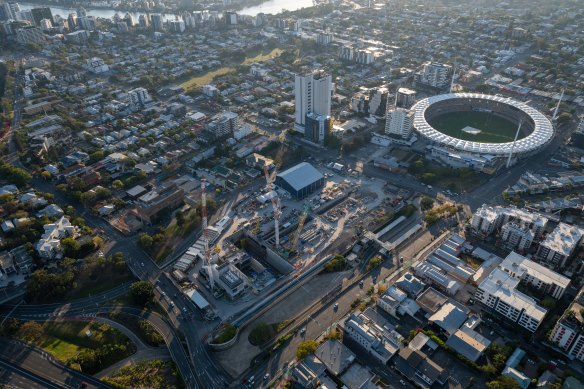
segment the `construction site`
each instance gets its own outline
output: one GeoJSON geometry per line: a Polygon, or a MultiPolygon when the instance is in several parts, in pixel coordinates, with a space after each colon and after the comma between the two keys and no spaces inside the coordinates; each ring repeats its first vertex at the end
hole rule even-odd
{"type": "Polygon", "coordinates": [[[218,222],[211,226],[207,226],[206,203],[206,181],[202,179],[203,234],[174,265],[172,275],[198,307],[206,311],[210,319],[218,315],[221,319],[230,319],[254,304],[259,299],[275,290],[282,290],[291,280],[312,269],[329,254],[346,250],[354,236],[354,226],[367,219],[370,212],[386,206],[387,192],[382,182],[332,171],[323,166],[319,170],[305,162],[281,172],[264,168],[264,183],[259,190],[243,194],[218,222]]]}

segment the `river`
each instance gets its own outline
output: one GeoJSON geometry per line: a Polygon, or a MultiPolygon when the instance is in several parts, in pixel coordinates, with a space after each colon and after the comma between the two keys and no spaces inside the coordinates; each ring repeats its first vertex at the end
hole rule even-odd
{"type": "MultiPolygon", "coordinates": [[[[313,4],[313,0],[269,0],[259,5],[244,8],[236,12],[239,14],[254,16],[260,13],[273,14],[279,13],[283,10],[292,11],[307,7],[311,7],[313,4]]],[[[119,11],[112,9],[99,8],[101,9],[87,9],[87,15],[102,18],[112,18],[116,12],[122,17],[125,15],[126,11],[119,11]]],[[[66,17],[71,13],[77,11],[72,8],[66,8],[50,6],[53,15],[59,15],[62,17],[66,17]]],[[[38,7],[42,7],[42,5],[36,4],[19,3],[21,9],[26,10],[38,7]]],[[[175,18],[175,14],[163,14],[163,19],[166,20],[175,18]]],[[[140,14],[139,12],[130,12],[136,22],[140,14]]]]}

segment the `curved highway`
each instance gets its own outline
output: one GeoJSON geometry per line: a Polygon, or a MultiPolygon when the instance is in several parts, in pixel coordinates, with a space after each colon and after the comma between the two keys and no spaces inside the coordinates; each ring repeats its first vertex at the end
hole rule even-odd
{"type": "MultiPolygon", "coordinates": [[[[188,388],[226,388],[229,384],[230,380],[212,358],[203,340],[208,331],[200,326],[196,326],[192,317],[201,315],[191,301],[185,298],[174,298],[175,307],[168,310],[170,325],[183,334],[189,351],[186,359],[189,367],[179,368],[184,361],[174,359],[183,376],[188,388]],[[186,317],[192,318],[188,320],[179,320],[186,317]]],[[[157,297],[161,298],[161,291],[167,296],[184,296],[181,290],[177,288],[156,263],[147,256],[137,244],[135,239],[122,234],[102,219],[92,214],[79,203],[72,200],[56,189],[53,183],[34,177],[32,185],[39,190],[56,194],[54,199],[62,206],[72,205],[78,214],[85,218],[86,224],[95,230],[101,230],[103,235],[115,243],[109,252],[122,252],[129,268],[135,276],[141,280],[145,280],[157,285],[157,297]]],[[[20,315],[26,320],[34,320],[43,321],[43,317],[55,318],[74,315],[94,315],[100,304],[125,294],[118,290],[120,294],[116,296],[117,292],[96,296],[67,304],[59,304],[19,306],[13,311],[14,315],[20,315]]],[[[192,233],[177,250],[191,246],[197,237],[197,233],[192,233]]],[[[177,340],[170,352],[173,359],[178,355],[177,343],[182,351],[182,346],[177,340]]],[[[0,315],[7,315],[14,306],[9,307],[0,306],[0,315]]]]}
{"type": "Polygon", "coordinates": [[[67,367],[54,359],[42,350],[17,340],[12,340],[5,338],[0,338],[0,382],[10,387],[43,388],[78,388],[83,382],[88,389],[101,388],[111,388],[111,386],[93,377],[67,367]]]}

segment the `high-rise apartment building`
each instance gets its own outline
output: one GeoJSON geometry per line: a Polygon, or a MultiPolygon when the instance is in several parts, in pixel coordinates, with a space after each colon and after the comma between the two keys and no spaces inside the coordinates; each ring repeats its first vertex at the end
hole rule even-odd
{"type": "Polygon", "coordinates": [[[389,106],[386,113],[386,117],[385,134],[392,135],[400,137],[404,139],[409,139],[413,128],[414,112],[407,109],[402,108],[398,108],[389,106]]]}
{"type": "Polygon", "coordinates": [[[547,218],[538,213],[530,212],[526,210],[513,207],[488,206],[485,204],[475,212],[471,221],[471,226],[476,233],[488,235],[499,229],[505,224],[512,222],[520,224],[530,229],[533,233],[533,239],[535,240],[541,237],[548,222],[547,218]]]}
{"type": "Polygon", "coordinates": [[[28,27],[21,28],[16,31],[16,39],[18,43],[23,44],[38,44],[42,43],[45,39],[45,37],[40,28],[33,26],[26,26],[28,27]]]}
{"type": "Polygon", "coordinates": [[[130,99],[131,104],[136,106],[143,105],[144,105],[152,100],[148,92],[145,88],[140,87],[132,90],[128,92],[130,99]]]}
{"type": "Polygon", "coordinates": [[[452,66],[445,64],[430,62],[423,63],[423,65],[421,70],[415,74],[415,79],[416,87],[424,88],[439,91],[447,91],[448,88],[451,82],[452,76],[454,71],[452,66]]]}
{"type": "Polygon", "coordinates": [[[241,127],[243,123],[241,119],[237,113],[227,111],[218,114],[214,116],[210,122],[206,124],[205,129],[210,133],[214,135],[216,139],[226,138],[232,136],[234,131],[235,131],[241,127]]]}
{"type": "Polygon", "coordinates": [[[8,3],[4,3],[0,4],[0,21],[15,20],[17,20],[17,16],[16,18],[17,13],[21,11],[20,7],[18,3],[10,2],[8,3]]]}
{"type": "Polygon", "coordinates": [[[144,28],[146,28],[150,26],[150,16],[147,14],[140,14],[139,17],[138,21],[139,27],[144,28]]]}
{"type": "Polygon", "coordinates": [[[153,27],[155,31],[162,31],[164,30],[163,26],[163,22],[162,15],[157,13],[150,15],[150,19],[152,26],[153,27]]]}
{"type": "Polygon", "coordinates": [[[183,20],[178,19],[176,20],[171,20],[167,22],[167,28],[169,32],[180,33],[184,32],[186,27],[185,28],[185,24],[183,20]]]}
{"type": "Polygon", "coordinates": [[[75,31],[78,25],[77,20],[77,14],[75,13],[70,13],[67,18],[69,31],[75,31]]]}
{"type": "Polygon", "coordinates": [[[312,142],[316,143],[323,144],[330,131],[332,123],[330,117],[318,114],[313,112],[306,115],[305,132],[304,134],[306,139],[312,142]]]}
{"type": "Polygon", "coordinates": [[[303,134],[306,121],[307,114],[312,113],[318,114],[326,117],[330,117],[331,109],[332,81],[331,75],[323,71],[316,71],[311,74],[305,75],[295,75],[295,129],[303,134]]]}
{"type": "Polygon", "coordinates": [[[416,95],[416,91],[411,89],[405,88],[399,88],[396,95],[396,99],[395,103],[396,107],[407,108],[409,109],[414,104],[416,95]]]}
{"type": "Polygon", "coordinates": [[[79,28],[84,30],[91,31],[95,30],[96,26],[96,22],[94,17],[92,16],[87,16],[83,17],[79,17],[77,20],[77,24],[79,28]]]}
{"type": "Polygon", "coordinates": [[[534,236],[532,231],[527,227],[517,223],[511,222],[504,225],[501,229],[501,240],[505,242],[505,246],[512,249],[517,249],[523,251],[527,250],[531,245],[533,241],[534,236]]]}
{"type": "Polygon", "coordinates": [[[529,288],[537,289],[543,293],[557,299],[561,298],[571,280],[512,251],[503,262],[487,276],[479,285],[475,294],[475,299],[481,303],[502,315],[507,319],[523,327],[531,332],[535,332],[545,317],[547,310],[538,305],[538,301],[519,290],[519,284],[525,285],[529,288]]]}
{"type": "Polygon", "coordinates": [[[51,26],[54,22],[54,21],[52,13],[50,8],[48,7],[44,7],[40,8],[33,8],[32,7],[31,12],[33,19],[33,21],[36,26],[40,26],[41,20],[45,19],[49,19],[51,22],[51,26]]]}
{"type": "Polygon", "coordinates": [[[50,30],[53,26],[51,20],[49,19],[42,19],[40,22],[40,27],[42,31],[46,31],[50,30]]]}

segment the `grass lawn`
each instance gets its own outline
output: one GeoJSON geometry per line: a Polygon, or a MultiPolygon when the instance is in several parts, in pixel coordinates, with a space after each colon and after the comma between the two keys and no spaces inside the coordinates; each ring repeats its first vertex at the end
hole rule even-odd
{"type": "Polygon", "coordinates": [[[47,336],[42,343],[41,347],[60,361],[65,362],[69,359],[77,355],[80,350],[81,352],[81,347],[75,344],[53,337],[47,336]]]}
{"type": "Polygon", "coordinates": [[[181,86],[187,91],[192,89],[198,87],[211,83],[215,77],[221,76],[230,73],[234,71],[234,68],[230,67],[221,67],[221,68],[208,72],[202,75],[194,77],[182,83],[181,86]]]}
{"type": "Polygon", "coordinates": [[[454,169],[443,167],[428,165],[426,161],[423,161],[423,167],[409,170],[414,174],[425,184],[438,185],[443,188],[450,189],[456,191],[470,191],[482,183],[486,175],[482,175],[467,168],[463,169],[454,169]]]}
{"type": "Polygon", "coordinates": [[[270,53],[266,53],[266,54],[261,53],[254,57],[246,58],[243,63],[243,65],[247,65],[251,64],[255,62],[261,62],[269,60],[279,56],[283,51],[282,49],[278,48],[274,48],[270,53]]]}
{"type": "Polygon", "coordinates": [[[120,332],[106,324],[91,322],[68,321],[66,322],[49,322],[42,325],[44,336],[34,343],[51,354],[59,360],[65,363],[69,359],[75,356],[84,349],[93,349],[108,344],[113,344],[128,341],[128,338],[120,332]],[[91,331],[92,336],[88,337],[85,332],[91,331]]]}
{"type": "MultiPolygon", "coordinates": [[[[479,142],[500,143],[511,142],[513,141],[517,130],[517,126],[511,122],[505,119],[486,112],[463,111],[465,112],[451,112],[439,115],[428,122],[438,131],[450,136],[465,140],[479,142]],[[462,131],[466,125],[482,131],[477,134],[473,134],[462,131]]],[[[520,132],[518,139],[524,138],[528,135],[520,132]]]]}

